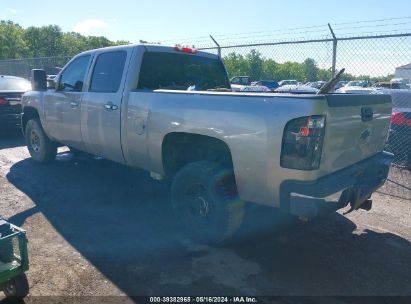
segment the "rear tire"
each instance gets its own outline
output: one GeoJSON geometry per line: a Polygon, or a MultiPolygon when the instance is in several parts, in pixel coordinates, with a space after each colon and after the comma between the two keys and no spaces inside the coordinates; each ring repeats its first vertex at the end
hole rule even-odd
{"type": "Polygon", "coordinates": [[[23,274],[10,280],[3,284],[3,290],[6,296],[7,297],[19,299],[24,298],[29,292],[29,286],[27,278],[25,274],[23,274]]]}
{"type": "Polygon", "coordinates": [[[52,161],[55,159],[57,152],[57,145],[50,140],[42,128],[41,123],[39,119],[32,119],[27,122],[25,130],[25,134],[26,144],[28,148],[30,154],[33,160],[40,163],[47,163],[52,161]]]}
{"type": "Polygon", "coordinates": [[[244,217],[244,202],[239,200],[233,172],[232,168],[225,168],[210,161],[198,161],[185,165],[177,174],[173,182],[171,192],[173,209],[177,220],[181,223],[184,231],[191,239],[197,242],[211,244],[217,244],[229,238],[235,234],[240,227],[244,217]]]}

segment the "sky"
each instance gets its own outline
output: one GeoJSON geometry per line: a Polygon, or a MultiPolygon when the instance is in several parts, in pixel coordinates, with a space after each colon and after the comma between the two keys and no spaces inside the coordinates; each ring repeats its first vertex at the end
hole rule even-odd
{"type": "MultiPolygon", "coordinates": [[[[331,24],[337,37],[411,32],[411,0],[397,0],[393,2],[385,0],[345,0],[309,1],[295,0],[291,1],[247,0],[225,1],[221,0],[195,1],[135,0],[101,1],[72,0],[68,1],[42,0],[29,1],[25,0],[0,0],[0,20],[11,20],[26,28],[30,26],[59,25],[64,32],[73,31],[86,35],[104,36],[113,41],[124,40],[137,43],[141,40],[172,45],[179,43],[183,45],[194,45],[198,48],[215,46],[208,35],[212,35],[222,45],[232,45],[283,40],[302,40],[326,37],[331,38],[327,23],[331,24]]],[[[367,74],[376,76],[394,73],[395,67],[409,63],[411,56],[411,37],[373,41],[369,40],[339,42],[337,52],[337,65],[356,75],[367,74]]],[[[332,42],[327,43],[262,47],[257,49],[265,58],[273,58],[278,62],[293,61],[302,62],[307,57],[313,58],[321,68],[329,68],[332,60],[332,42]]],[[[234,51],[240,54],[247,54],[251,48],[223,49],[223,56],[234,51]]]]}
{"type": "MultiPolygon", "coordinates": [[[[75,31],[87,35],[103,35],[112,40],[126,40],[137,43],[139,40],[156,41],[174,40],[181,38],[201,37],[211,35],[222,35],[268,31],[290,28],[342,23],[366,20],[402,17],[411,15],[411,0],[385,1],[352,0],[304,1],[300,0],[286,1],[252,0],[220,1],[211,0],[207,1],[167,1],[163,0],[139,1],[124,0],[110,1],[101,0],[97,1],[75,0],[65,1],[37,0],[33,1],[21,0],[0,0],[0,19],[14,21],[25,27],[55,24],[61,27],[63,31],[75,31]]],[[[411,23],[398,25],[411,30],[411,23]]],[[[327,28],[321,28],[324,32],[327,28]]]]}

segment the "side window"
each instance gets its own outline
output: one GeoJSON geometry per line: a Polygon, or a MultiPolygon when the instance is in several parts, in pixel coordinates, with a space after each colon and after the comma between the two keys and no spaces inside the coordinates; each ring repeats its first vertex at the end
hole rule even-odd
{"type": "Polygon", "coordinates": [[[62,73],[59,84],[58,90],[62,91],[81,92],[83,87],[85,77],[89,63],[90,59],[90,55],[85,55],[80,57],[79,57],[72,61],[62,73]]]}
{"type": "Polygon", "coordinates": [[[118,91],[123,73],[126,58],[127,54],[125,51],[116,51],[114,52],[109,52],[101,54],[97,58],[94,68],[91,81],[90,88],[90,92],[100,92],[113,93],[118,91]]]}
{"type": "Polygon", "coordinates": [[[231,80],[231,84],[240,84],[240,78],[239,77],[235,77],[231,80]]]}

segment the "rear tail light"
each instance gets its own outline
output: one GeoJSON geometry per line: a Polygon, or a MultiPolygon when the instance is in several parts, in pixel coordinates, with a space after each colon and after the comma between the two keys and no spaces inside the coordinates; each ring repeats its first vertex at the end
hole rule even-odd
{"type": "Polygon", "coordinates": [[[398,125],[407,126],[411,126],[411,117],[409,118],[408,119],[409,115],[406,114],[408,113],[400,112],[393,112],[391,118],[391,124],[398,125]]]}
{"type": "Polygon", "coordinates": [[[288,122],[285,127],[283,137],[282,144],[281,159],[280,163],[282,167],[287,168],[303,170],[314,170],[319,168],[320,163],[325,127],[325,116],[315,115],[317,116],[311,116],[294,119],[288,122]]]}
{"type": "Polygon", "coordinates": [[[7,105],[9,102],[5,99],[1,97],[0,98],[0,105],[7,105]]]}

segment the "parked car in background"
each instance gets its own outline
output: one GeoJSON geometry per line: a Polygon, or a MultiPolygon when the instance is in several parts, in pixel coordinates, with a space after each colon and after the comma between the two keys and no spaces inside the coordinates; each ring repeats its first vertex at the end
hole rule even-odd
{"type": "Polygon", "coordinates": [[[369,94],[373,92],[375,88],[369,87],[370,83],[371,82],[360,80],[356,80],[358,81],[350,81],[344,86],[340,88],[335,91],[337,93],[341,93],[360,94],[369,94]]]}
{"type": "Polygon", "coordinates": [[[281,80],[279,83],[279,87],[286,85],[298,85],[298,81],[296,80],[281,80]]]}
{"type": "Polygon", "coordinates": [[[325,81],[315,81],[317,82],[312,82],[305,84],[307,85],[314,88],[319,89],[321,89],[324,85],[327,82],[325,81]]]}
{"type": "Polygon", "coordinates": [[[279,87],[279,83],[277,81],[269,80],[259,80],[261,81],[252,82],[252,85],[255,86],[264,86],[268,88],[272,91],[279,87]]]}
{"type": "Polygon", "coordinates": [[[259,85],[253,85],[249,86],[245,86],[240,89],[240,92],[271,92],[271,91],[268,87],[259,85]]]}
{"type": "Polygon", "coordinates": [[[339,81],[334,88],[335,90],[340,89],[340,88],[345,86],[348,82],[349,81],[339,81]]]}
{"type": "Polygon", "coordinates": [[[378,92],[391,95],[393,106],[391,120],[390,131],[386,149],[394,154],[394,163],[406,166],[411,168],[411,92],[406,89],[383,89],[378,92]]]}
{"type": "Polygon", "coordinates": [[[308,85],[301,84],[299,85],[287,85],[281,86],[273,91],[280,93],[287,93],[302,94],[309,93],[314,94],[318,92],[319,90],[313,87],[308,85]]]}
{"type": "Polygon", "coordinates": [[[233,91],[240,91],[244,86],[248,86],[251,85],[251,77],[249,76],[235,76],[230,79],[231,87],[233,91]]]}
{"type": "Polygon", "coordinates": [[[407,87],[405,83],[399,82],[378,82],[373,85],[373,88],[392,89],[407,89],[407,87]]]}
{"type": "Polygon", "coordinates": [[[47,75],[47,87],[50,88],[54,88],[55,84],[54,79],[55,79],[57,75],[47,75]]]}
{"type": "Polygon", "coordinates": [[[14,129],[20,126],[21,115],[22,111],[21,102],[21,98],[24,93],[31,90],[31,86],[30,82],[23,78],[11,76],[0,75],[0,130],[10,129],[14,129]]]}

